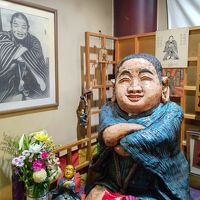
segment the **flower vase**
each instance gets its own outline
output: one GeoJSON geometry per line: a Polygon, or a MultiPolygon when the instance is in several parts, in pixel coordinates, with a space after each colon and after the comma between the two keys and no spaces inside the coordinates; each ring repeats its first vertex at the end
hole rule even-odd
{"type": "Polygon", "coordinates": [[[18,175],[13,172],[12,175],[12,200],[24,200],[26,199],[25,195],[25,191],[23,181],[22,183],[19,179],[19,175],[18,175]]]}
{"type": "Polygon", "coordinates": [[[29,187],[29,189],[28,187],[26,191],[27,199],[28,200],[48,200],[48,191],[46,190],[38,190],[36,191],[38,192],[34,191],[34,187],[29,187]]]}

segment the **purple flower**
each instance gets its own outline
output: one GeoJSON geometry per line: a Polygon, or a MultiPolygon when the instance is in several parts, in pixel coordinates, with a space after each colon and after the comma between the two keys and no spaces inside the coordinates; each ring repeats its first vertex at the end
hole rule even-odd
{"type": "Polygon", "coordinates": [[[22,156],[18,157],[13,158],[12,163],[14,165],[18,167],[22,167],[24,164],[23,160],[24,162],[24,160],[22,156]]]}
{"type": "Polygon", "coordinates": [[[42,152],[41,154],[41,158],[43,158],[44,159],[48,157],[48,152],[42,152]]]}
{"type": "Polygon", "coordinates": [[[23,155],[18,157],[20,161],[23,161],[27,158],[23,155]]]}
{"type": "Polygon", "coordinates": [[[40,160],[37,160],[33,162],[32,169],[35,171],[40,171],[41,169],[45,169],[45,166],[44,161],[40,160]]]}

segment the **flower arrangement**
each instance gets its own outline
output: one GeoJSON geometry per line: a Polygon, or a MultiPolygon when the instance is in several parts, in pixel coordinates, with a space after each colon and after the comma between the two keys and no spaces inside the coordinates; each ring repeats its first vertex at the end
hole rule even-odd
{"type": "Polygon", "coordinates": [[[12,159],[12,163],[14,171],[19,176],[19,180],[23,182],[27,192],[31,190],[33,197],[37,197],[41,195],[46,191],[48,191],[49,186],[51,182],[57,178],[61,174],[61,170],[59,166],[59,160],[53,152],[55,145],[52,140],[48,135],[46,131],[39,131],[29,134],[23,134],[19,141],[18,146],[18,152],[17,156],[12,159]]]}

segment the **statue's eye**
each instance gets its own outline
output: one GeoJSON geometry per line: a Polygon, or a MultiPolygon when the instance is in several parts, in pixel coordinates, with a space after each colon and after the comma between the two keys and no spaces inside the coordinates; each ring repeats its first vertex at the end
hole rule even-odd
{"type": "Polygon", "coordinates": [[[151,77],[146,75],[142,75],[140,78],[141,81],[149,81],[153,79],[151,77]]]}
{"type": "Polygon", "coordinates": [[[119,78],[119,83],[126,82],[130,82],[131,80],[131,78],[127,76],[123,76],[119,78]]]}

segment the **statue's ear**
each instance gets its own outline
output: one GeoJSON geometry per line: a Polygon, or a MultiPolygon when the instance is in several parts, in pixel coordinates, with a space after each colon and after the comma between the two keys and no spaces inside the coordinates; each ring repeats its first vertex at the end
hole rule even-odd
{"type": "Polygon", "coordinates": [[[116,100],[115,87],[115,79],[111,79],[111,81],[113,88],[113,92],[111,100],[113,102],[117,101],[116,100]]]}
{"type": "Polygon", "coordinates": [[[170,100],[170,92],[169,85],[169,81],[167,76],[163,76],[165,77],[162,77],[162,102],[164,103],[170,100]]]}

